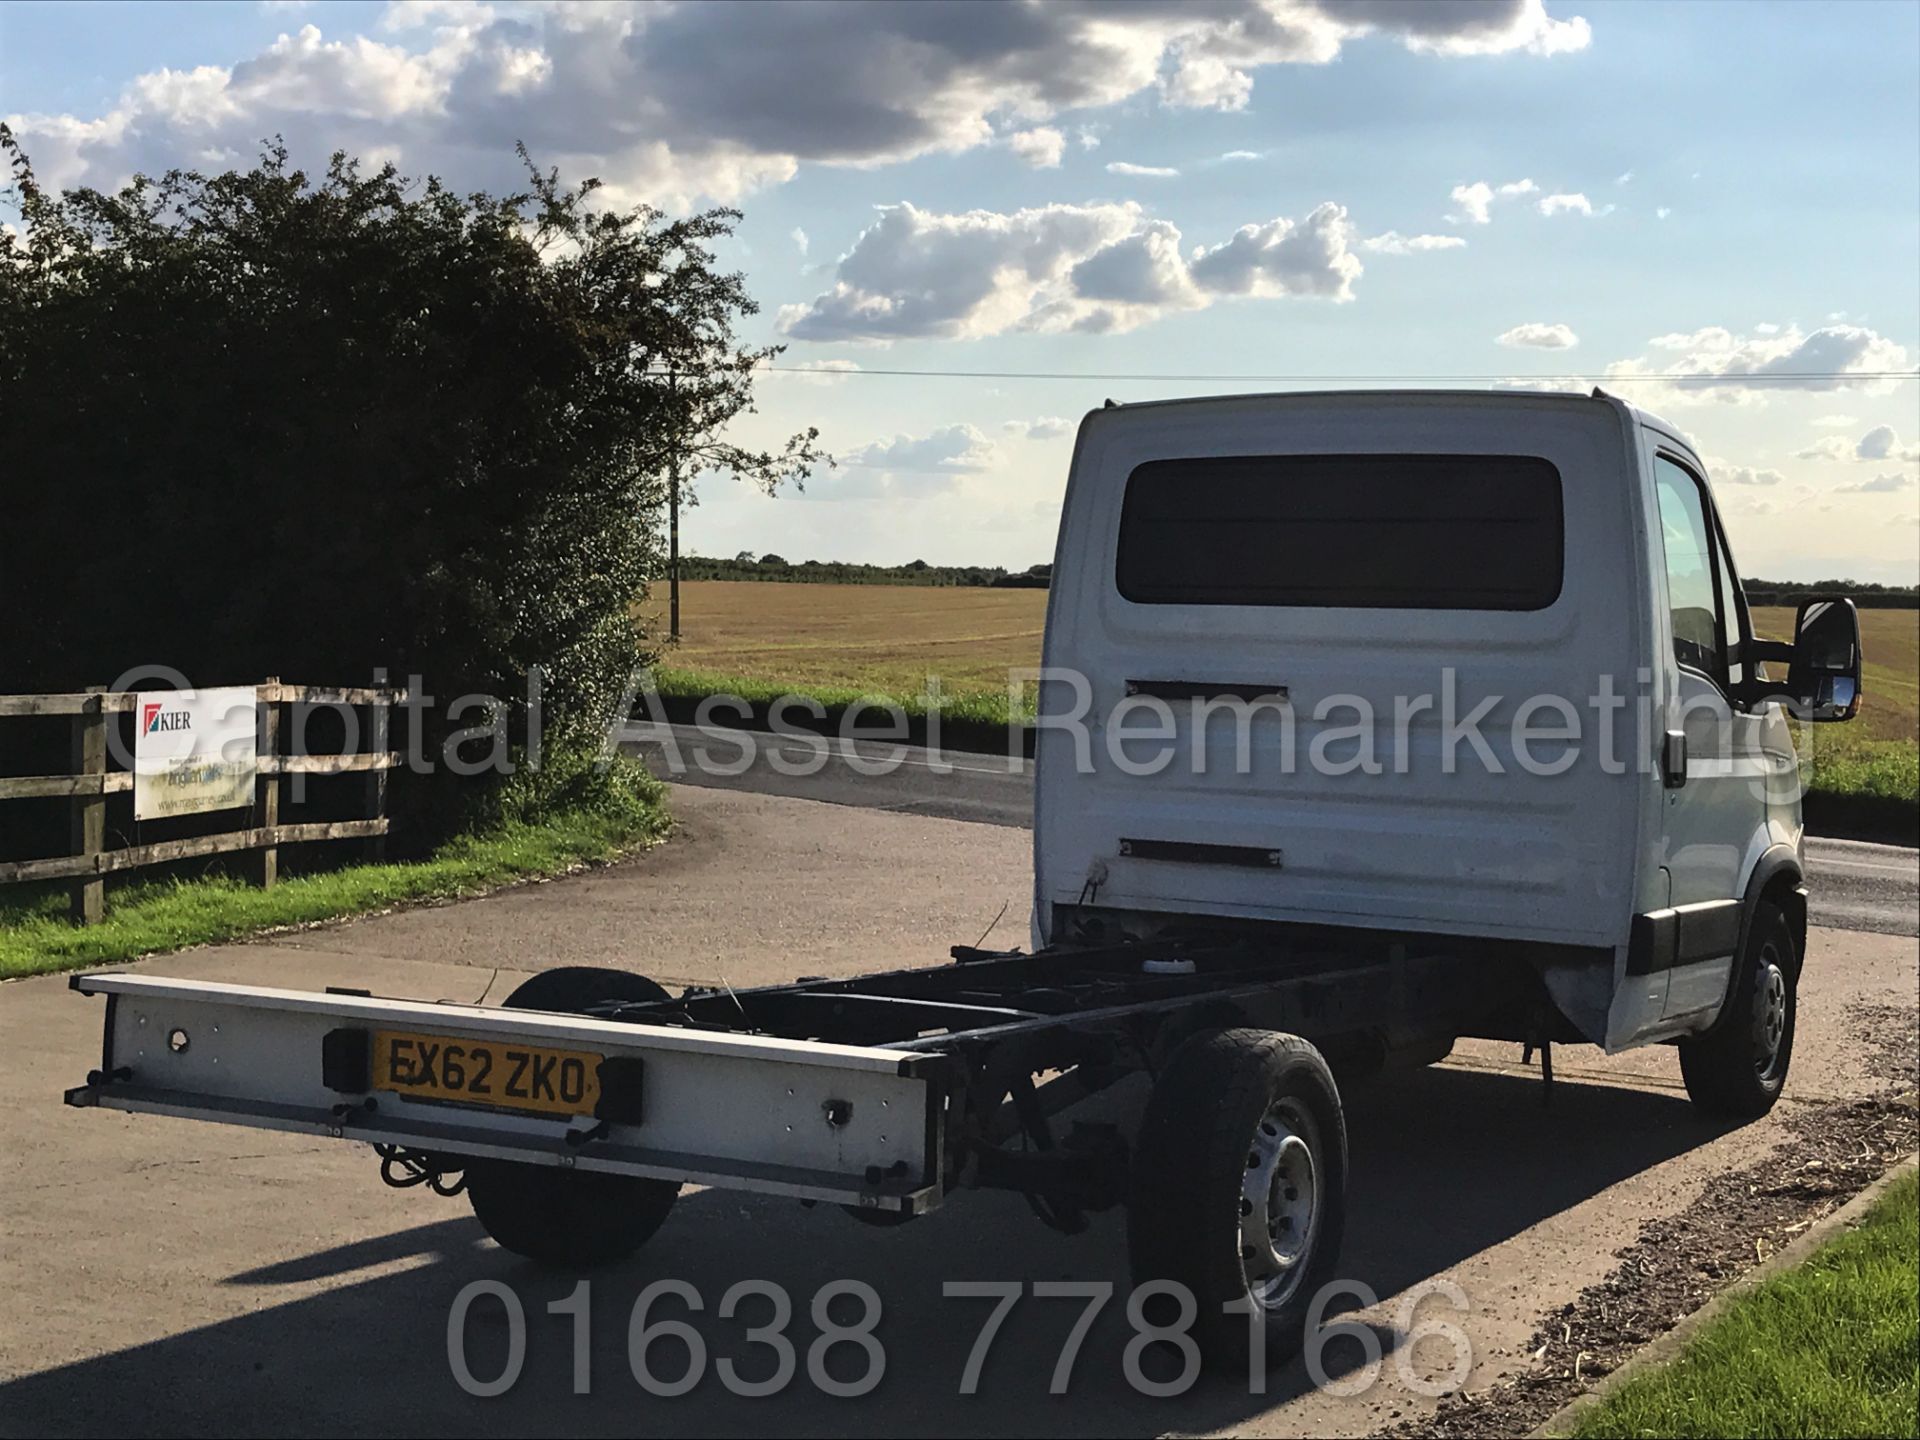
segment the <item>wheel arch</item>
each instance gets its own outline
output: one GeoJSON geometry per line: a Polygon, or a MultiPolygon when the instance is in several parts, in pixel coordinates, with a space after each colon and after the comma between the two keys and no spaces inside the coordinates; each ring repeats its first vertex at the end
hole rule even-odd
{"type": "Polygon", "coordinates": [[[1778,842],[1763,852],[1750,873],[1744,892],[1736,958],[1745,952],[1747,940],[1758,907],[1764,902],[1773,904],[1785,917],[1793,937],[1796,968],[1804,968],[1808,923],[1808,893],[1801,858],[1793,846],[1778,842]]]}

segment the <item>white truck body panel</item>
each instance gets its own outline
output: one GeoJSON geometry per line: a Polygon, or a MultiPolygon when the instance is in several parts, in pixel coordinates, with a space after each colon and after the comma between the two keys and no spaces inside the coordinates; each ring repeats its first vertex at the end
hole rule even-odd
{"type": "MultiPolygon", "coordinates": [[[[1658,422],[1617,400],[1567,395],[1427,391],[1251,396],[1116,407],[1089,414],[1079,435],[1064,506],[1047,620],[1042,714],[1064,717],[1084,698],[1087,743],[1055,724],[1038,736],[1035,814],[1035,938],[1048,943],[1055,904],[1388,929],[1612,949],[1617,962],[1604,1043],[1615,1048],[1706,1023],[1724,991],[1726,960],[1695,967],[1676,997],[1667,972],[1628,978],[1624,961],[1634,915],[1695,899],[1736,897],[1765,843],[1798,843],[1798,796],[1771,807],[1754,800],[1750,779],[1792,755],[1778,714],[1737,717],[1732,762],[1709,744],[1690,758],[1688,787],[1665,790],[1657,756],[1685,683],[1672,658],[1661,531],[1649,467],[1656,445],[1692,454],[1658,422]],[[1116,582],[1123,503],[1136,466],[1215,457],[1539,456],[1559,471],[1565,540],[1561,587],[1553,601],[1538,609],[1338,608],[1326,605],[1134,603],[1116,582]],[[1286,687],[1285,718],[1271,711],[1251,726],[1250,774],[1236,774],[1232,717],[1208,720],[1205,765],[1194,764],[1192,707],[1175,704],[1176,755],[1159,774],[1127,773],[1119,758],[1155,753],[1155,744],[1115,745],[1111,718],[1133,680],[1286,687]],[[1516,754],[1513,719],[1531,697],[1563,697],[1579,714],[1578,753],[1560,773],[1529,773],[1516,754]],[[1273,851],[1269,868],[1184,863],[1126,853],[1129,838],[1273,851]],[[1375,771],[1355,768],[1354,698],[1370,705],[1376,725],[1375,771]],[[1497,765],[1483,765],[1467,739],[1449,741],[1447,729],[1486,704],[1478,727],[1497,765]],[[1404,742],[1393,741],[1397,703],[1434,702],[1407,715],[1404,742]],[[1613,740],[1602,743],[1599,697],[1611,689],[1613,740]],[[1313,764],[1316,741],[1335,765],[1313,764]]],[[[1559,710],[1535,706],[1534,726],[1559,726],[1559,710]]],[[[1551,761],[1566,746],[1542,739],[1532,753],[1551,761]]],[[[1131,733],[1158,737],[1144,712],[1131,733]]]]}

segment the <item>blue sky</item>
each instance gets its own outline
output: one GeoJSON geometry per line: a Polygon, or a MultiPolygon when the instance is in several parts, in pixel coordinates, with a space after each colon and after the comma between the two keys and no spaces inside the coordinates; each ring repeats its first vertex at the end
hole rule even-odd
{"type": "Polygon", "coordinates": [[[137,169],[244,162],[258,137],[279,131],[306,158],[340,145],[472,186],[512,183],[514,138],[572,174],[600,174],[614,197],[678,208],[724,200],[747,212],[729,255],[764,306],[752,338],[787,342],[785,362],[813,373],[768,375],[746,441],[817,422],[843,467],[773,501],[711,479],[684,529],[691,548],[847,559],[1027,564],[1048,558],[1076,418],[1103,400],[1274,387],[1220,382],[894,378],[875,369],[1194,374],[1577,376],[1644,401],[1688,430],[1711,458],[1740,567],[1750,575],[1920,579],[1920,384],[1871,377],[1920,364],[1920,5],[1613,2],[1609,0],[1225,0],[1218,5],[1016,6],[43,5],[0,6],[0,109],[56,183],[115,184],[137,169]],[[1676,371],[1724,377],[1683,389],[1634,377],[1676,371]],[[1743,377],[1768,370],[1837,375],[1789,385],[1743,377]]]}

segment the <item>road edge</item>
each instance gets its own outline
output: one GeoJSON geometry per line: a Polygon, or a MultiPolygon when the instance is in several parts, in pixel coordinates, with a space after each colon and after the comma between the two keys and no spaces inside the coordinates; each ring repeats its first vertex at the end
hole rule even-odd
{"type": "Polygon", "coordinates": [[[1529,1434],[1529,1440],[1559,1440],[1569,1434],[1584,1413],[1603,1402],[1621,1386],[1654,1367],[1672,1362],[1702,1328],[1716,1319],[1736,1299],[1773,1276],[1800,1263],[1841,1230],[1852,1228],[1896,1180],[1920,1167],[1920,1151],[1899,1160],[1846,1203],[1814,1223],[1792,1242],[1734,1280],[1705,1304],[1690,1313],[1588,1389],[1557,1410],[1529,1434]]]}

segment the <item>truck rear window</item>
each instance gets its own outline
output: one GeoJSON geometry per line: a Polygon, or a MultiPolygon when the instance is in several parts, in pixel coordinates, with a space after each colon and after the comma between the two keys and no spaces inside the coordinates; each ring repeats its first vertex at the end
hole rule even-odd
{"type": "Polygon", "coordinates": [[[1496,455],[1304,455],[1168,459],[1141,464],[1129,475],[1122,508],[1116,579],[1122,597],[1145,604],[1504,610],[1537,610],[1552,604],[1561,591],[1564,553],[1561,477],[1555,466],[1540,457],[1496,455]]]}

